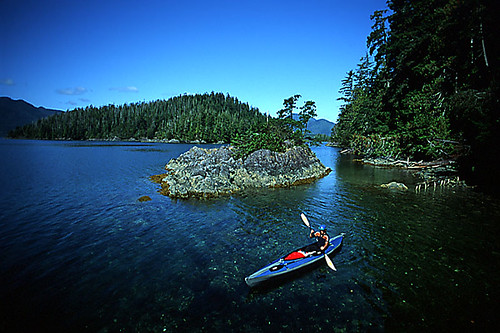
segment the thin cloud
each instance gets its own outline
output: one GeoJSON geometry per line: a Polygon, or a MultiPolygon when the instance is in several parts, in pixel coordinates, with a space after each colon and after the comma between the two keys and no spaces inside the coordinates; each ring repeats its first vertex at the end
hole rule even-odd
{"type": "Polygon", "coordinates": [[[84,104],[88,104],[90,101],[90,99],[84,98],[78,98],[78,100],[69,100],[65,103],[69,105],[76,106],[84,104]]]}
{"type": "Polygon", "coordinates": [[[137,87],[133,86],[127,86],[125,87],[114,87],[109,89],[109,90],[123,92],[137,92],[140,90],[137,87]]]}
{"type": "Polygon", "coordinates": [[[55,91],[59,94],[66,95],[81,95],[89,91],[87,88],[81,87],[74,87],[76,88],[59,89],[55,91]]]}
{"type": "Polygon", "coordinates": [[[9,78],[4,78],[6,79],[1,79],[0,82],[1,85],[12,86],[16,85],[15,84],[13,79],[9,78]]]}

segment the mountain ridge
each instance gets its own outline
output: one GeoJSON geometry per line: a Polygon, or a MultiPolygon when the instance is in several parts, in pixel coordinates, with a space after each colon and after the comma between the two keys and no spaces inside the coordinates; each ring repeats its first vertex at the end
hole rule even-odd
{"type": "Polygon", "coordinates": [[[22,126],[57,113],[64,112],[60,110],[50,109],[42,107],[36,107],[22,99],[15,100],[9,97],[0,97],[0,119],[2,119],[0,126],[0,137],[6,137],[9,131],[14,129],[19,126],[22,126]]]}
{"type": "MultiPolygon", "coordinates": [[[[331,135],[331,131],[334,125],[334,123],[325,119],[320,119],[312,118],[308,121],[307,125],[307,129],[314,135],[319,134],[330,136],[331,135]]],[[[295,113],[293,113],[293,119],[295,120],[299,120],[299,115],[295,113]]]]}

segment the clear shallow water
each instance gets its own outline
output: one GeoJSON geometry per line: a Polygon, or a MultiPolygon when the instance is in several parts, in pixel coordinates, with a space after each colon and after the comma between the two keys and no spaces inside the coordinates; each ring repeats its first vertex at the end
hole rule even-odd
{"type": "Polygon", "coordinates": [[[459,329],[492,329],[498,325],[500,246],[499,241],[500,205],[498,200],[467,190],[436,189],[422,193],[389,191],[376,186],[396,179],[410,186],[417,181],[404,171],[383,169],[353,164],[349,156],[341,156],[336,148],[318,147],[313,149],[324,164],[333,169],[330,175],[312,184],[287,189],[259,190],[209,201],[173,200],[155,193],[159,186],[148,181],[148,176],[161,173],[168,160],[189,149],[188,145],[29,141],[1,140],[0,257],[0,331],[53,331],[57,330],[98,332],[131,331],[235,331],[251,332],[302,331],[411,331],[425,329],[448,331],[459,329]],[[258,289],[248,289],[243,278],[281,255],[308,242],[306,229],[298,216],[303,210],[313,224],[326,223],[332,235],[345,231],[344,247],[333,257],[338,271],[333,273],[323,264],[285,281],[258,289]],[[136,199],[147,194],[154,200],[142,203],[136,199]]]}

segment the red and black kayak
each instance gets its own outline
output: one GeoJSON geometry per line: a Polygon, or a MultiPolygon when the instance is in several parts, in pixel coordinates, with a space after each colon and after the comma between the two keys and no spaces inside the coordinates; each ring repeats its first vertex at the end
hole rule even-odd
{"type": "Polygon", "coordinates": [[[298,249],[274,261],[247,277],[245,279],[248,286],[253,287],[260,283],[298,270],[320,260],[324,260],[324,254],[330,255],[338,249],[342,244],[344,234],[339,235],[330,239],[328,248],[323,253],[307,256],[305,256],[304,251],[307,246],[298,249]]]}

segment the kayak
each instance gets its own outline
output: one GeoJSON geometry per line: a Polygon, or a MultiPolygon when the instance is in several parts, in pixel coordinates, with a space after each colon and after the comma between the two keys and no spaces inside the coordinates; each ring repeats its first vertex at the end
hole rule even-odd
{"type": "Polygon", "coordinates": [[[324,254],[330,255],[342,245],[344,235],[343,233],[329,240],[329,245],[323,253],[305,256],[303,250],[308,246],[305,246],[287,254],[265,266],[244,279],[248,286],[253,287],[260,283],[271,279],[276,278],[295,271],[321,260],[325,260],[324,254]]]}

